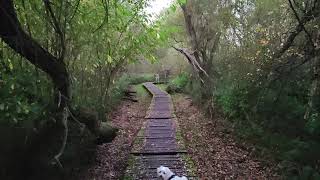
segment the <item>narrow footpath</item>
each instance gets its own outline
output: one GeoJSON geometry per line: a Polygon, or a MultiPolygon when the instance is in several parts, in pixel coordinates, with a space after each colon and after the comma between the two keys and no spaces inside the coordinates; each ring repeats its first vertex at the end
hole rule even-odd
{"type": "Polygon", "coordinates": [[[136,148],[133,148],[132,153],[131,163],[128,168],[126,178],[124,179],[158,179],[156,171],[156,168],[162,165],[170,168],[175,174],[180,175],[188,176],[189,179],[196,179],[188,166],[188,158],[183,143],[177,138],[179,135],[178,127],[176,118],[174,114],[173,106],[171,98],[169,94],[161,90],[155,85],[149,82],[143,84],[144,86],[153,96],[149,109],[146,116],[146,122],[136,139],[136,148]]]}

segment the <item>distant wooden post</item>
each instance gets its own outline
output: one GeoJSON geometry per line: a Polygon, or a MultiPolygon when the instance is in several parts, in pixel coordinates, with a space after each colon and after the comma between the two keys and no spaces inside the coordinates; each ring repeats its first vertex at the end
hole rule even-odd
{"type": "Polygon", "coordinates": [[[158,75],[160,74],[155,74],[155,82],[158,83],[159,83],[160,76],[158,75]]]}

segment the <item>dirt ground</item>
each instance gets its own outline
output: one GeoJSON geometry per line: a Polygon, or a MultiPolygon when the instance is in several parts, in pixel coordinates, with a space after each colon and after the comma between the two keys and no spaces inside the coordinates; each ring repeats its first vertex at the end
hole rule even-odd
{"type": "Polygon", "coordinates": [[[228,126],[223,118],[215,118],[212,120],[208,120],[192,102],[192,100],[186,96],[182,95],[174,95],[173,98],[176,116],[177,116],[180,128],[187,147],[188,152],[195,164],[195,170],[199,178],[204,180],[223,179],[241,179],[245,180],[258,179],[280,179],[275,172],[275,170],[269,166],[276,166],[269,162],[267,166],[265,162],[260,161],[252,155],[252,153],[246,148],[244,148],[245,145],[236,141],[232,134],[233,131],[231,126],[228,126]]]}

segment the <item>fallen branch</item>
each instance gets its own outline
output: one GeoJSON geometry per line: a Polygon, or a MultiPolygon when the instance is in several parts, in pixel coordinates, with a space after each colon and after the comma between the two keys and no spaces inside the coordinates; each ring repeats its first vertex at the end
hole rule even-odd
{"type": "Polygon", "coordinates": [[[128,100],[134,102],[138,102],[138,100],[136,98],[136,93],[138,93],[134,90],[133,90],[131,86],[129,88],[124,91],[124,96],[121,98],[124,100],[128,100]]]}
{"type": "Polygon", "coordinates": [[[138,102],[138,100],[133,98],[134,97],[125,97],[121,98],[124,100],[128,100],[134,102],[138,102]]]}

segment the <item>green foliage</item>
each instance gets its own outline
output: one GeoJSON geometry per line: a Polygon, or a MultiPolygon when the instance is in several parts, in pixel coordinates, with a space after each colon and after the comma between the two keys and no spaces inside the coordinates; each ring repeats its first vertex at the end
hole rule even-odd
{"type": "Polygon", "coordinates": [[[29,65],[23,65],[26,67],[22,69],[23,68],[11,64],[11,72],[0,72],[1,81],[0,82],[0,96],[1,100],[0,107],[0,125],[21,126],[25,127],[32,128],[35,120],[40,120],[48,115],[48,110],[50,110],[50,96],[52,85],[48,81],[40,72],[34,72],[28,69],[29,65]]]}
{"type": "MultiPolygon", "coordinates": [[[[95,109],[99,112],[99,119],[105,120],[106,107],[109,107],[108,100],[109,102],[112,90],[116,84],[125,66],[130,63],[134,63],[141,59],[144,59],[153,62],[157,60],[153,54],[156,47],[166,40],[165,35],[159,28],[159,24],[156,22],[149,24],[148,16],[142,11],[148,1],[139,1],[139,3],[131,2],[125,2],[113,1],[108,4],[108,14],[105,18],[105,9],[101,1],[88,2],[80,3],[80,12],[75,18],[73,36],[75,46],[80,46],[74,57],[81,57],[82,60],[70,67],[74,70],[71,72],[74,79],[73,87],[75,94],[75,105],[87,105],[95,109]],[[95,96],[90,95],[95,94],[95,96]]],[[[145,78],[141,77],[141,80],[137,79],[131,82],[138,83],[145,78]]]]}
{"type": "MultiPolygon", "coordinates": [[[[1,171],[0,176],[1,179],[12,179],[6,177],[6,175],[10,176],[23,174],[19,168],[30,162],[32,155],[30,154],[26,155],[26,149],[28,149],[36,132],[38,133],[43,124],[49,120],[52,115],[52,93],[53,88],[51,82],[46,77],[43,72],[35,71],[29,63],[22,62],[21,58],[17,56],[11,56],[9,61],[0,59],[0,86],[0,144],[2,144],[0,152],[0,167],[1,171]],[[13,172],[12,174],[8,172],[13,172]]],[[[37,149],[41,149],[42,143],[41,145],[37,144],[37,149]]],[[[5,58],[8,54],[4,53],[5,58]]]]}
{"type": "Polygon", "coordinates": [[[146,90],[142,84],[138,84],[133,86],[134,88],[137,92],[137,97],[139,97],[139,99],[143,99],[147,97],[148,97],[148,91],[146,91],[146,90]]]}
{"type": "Polygon", "coordinates": [[[226,84],[226,86],[224,86],[218,89],[216,95],[216,101],[222,108],[225,114],[229,115],[232,118],[237,117],[241,117],[245,118],[243,112],[247,112],[248,110],[248,101],[247,103],[248,92],[246,88],[245,87],[233,86],[226,84]]]}
{"type": "Polygon", "coordinates": [[[318,170],[314,167],[317,163],[317,159],[319,159],[320,157],[318,151],[320,147],[320,143],[319,142],[309,141],[304,141],[296,139],[289,141],[285,142],[284,141],[282,146],[286,145],[287,146],[282,148],[286,148],[286,151],[283,152],[283,149],[282,150],[283,153],[281,154],[282,162],[283,167],[286,169],[287,175],[288,177],[300,179],[317,179],[318,176],[319,178],[318,170]],[[296,162],[300,165],[299,166],[295,166],[289,163],[291,162],[296,162]]]}
{"type": "Polygon", "coordinates": [[[154,75],[152,74],[129,74],[131,75],[127,74],[129,75],[125,75],[130,83],[131,84],[135,85],[140,84],[146,82],[152,82],[154,79],[154,75]]]}
{"type": "Polygon", "coordinates": [[[192,99],[196,102],[200,103],[202,100],[202,98],[201,93],[199,93],[202,89],[201,84],[200,82],[195,80],[193,76],[190,77],[192,78],[190,78],[188,83],[185,88],[185,92],[186,92],[191,95],[192,99]]]}
{"type": "Polygon", "coordinates": [[[124,92],[130,83],[128,77],[124,76],[122,77],[121,77],[116,81],[112,87],[112,89],[110,91],[108,99],[107,97],[108,101],[105,103],[107,104],[106,109],[107,107],[107,112],[109,112],[120,102],[124,92]]]}
{"type": "Polygon", "coordinates": [[[216,104],[220,106],[225,114],[235,123],[239,137],[249,140],[257,146],[259,154],[264,156],[272,154],[274,158],[283,163],[283,172],[289,177],[297,177],[302,178],[303,174],[302,168],[307,165],[313,168],[314,174],[319,170],[314,167],[320,157],[318,152],[320,143],[315,139],[318,135],[319,128],[316,114],[311,115],[312,119],[306,122],[302,121],[304,115],[306,98],[298,95],[303,91],[304,84],[296,85],[292,82],[296,81],[293,76],[292,79],[283,81],[275,82],[267,89],[262,89],[261,86],[256,84],[256,81],[249,81],[245,79],[236,81],[232,81],[225,79],[220,83],[215,92],[215,96],[216,104]],[[306,132],[313,136],[311,138],[306,132]],[[297,140],[296,137],[303,137],[297,140]],[[286,83],[291,85],[286,87],[286,83]],[[290,171],[294,168],[294,172],[290,171]]]}
{"type": "Polygon", "coordinates": [[[187,84],[189,80],[189,76],[188,73],[184,73],[186,72],[179,74],[177,77],[170,81],[167,88],[166,89],[167,92],[170,93],[179,93],[183,92],[183,91],[187,84]]]}
{"type": "Polygon", "coordinates": [[[182,5],[187,3],[187,0],[178,0],[178,2],[181,6],[182,5]]]}
{"type": "Polygon", "coordinates": [[[311,115],[310,118],[306,124],[306,131],[312,135],[314,135],[320,137],[320,120],[319,113],[315,113],[311,115]]]}
{"type": "Polygon", "coordinates": [[[144,82],[149,82],[153,80],[153,76],[152,75],[144,74],[131,76],[133,75],[130,75],[124,74],[113,83],[115,84],[113,84],[106,102],[106,113],[109,113],[116,108],[118,104],[122,101],[122,98],[124,94],[124,92],[129,86],[130,85],[135,85],[140,84],[144,82]]]}

